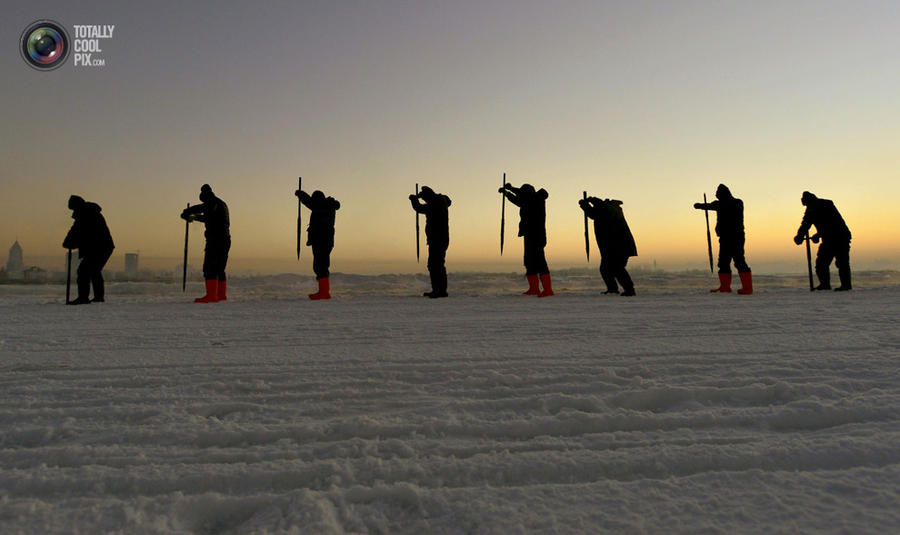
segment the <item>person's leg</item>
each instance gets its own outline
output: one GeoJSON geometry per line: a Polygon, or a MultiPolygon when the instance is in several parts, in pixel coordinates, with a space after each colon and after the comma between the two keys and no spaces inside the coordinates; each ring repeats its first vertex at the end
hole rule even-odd
{"type": "Polygon", "coordinates": [[[607,288],[604,294],[618,294],[619,291],[615,276],[615,271],[610,264],[612,261],[611,254],[607,253],[605,254],[601,253],[601,260],[599,270],[602,278],[607,288]]]}
{"type": "Polygon", "coordinates": [[[618,269],[617,278],[624,290],[621,295],[626,296],[634,296],[635,294],[633,281],[626,269],[628,257],[622,257],[620,262],[618,262],[618,269]]]}
{"type": "Polygon", "coordinates": [[[830,243],[823,240],[818,249],[816,258],[815,267],[816,274],[820,284],[816,288],[816,290],[827,290],[831,289],[830,280],[830,265],[834,257],[834,253],[830,243]]]}
{"type": "Polygon", "coordinates": [[[745,252],[744,241],[743,239],[736,243],[733,252],[734,265],[738,272],[742,284],[742,288],[738,290],[738,293],[744,295],[748,295],[753,293],[752,276],[751,270],[745,259],[745,252]]]}
{"type": "Polygon", "coordinates": [[[310,299],[315,300],[330,299],[330,254],[333,248],[333,244],[328,243],[324,244],[314,244],[312,247],[314,259],[313,264],[313,268],[317,278],[318,288],[318,292],[308,295],[310,299]]]}
{"type": "Polygon", "coordinates": [[[840,291],[852,289],[851,274],[849,259],[849,253],[850,245],[849,241],[836,244],[834,248],[835,258],[835,263],[838,270],[840,281],[841,282],[840,287],[835,289],[840,291]]]}
{"type": "Polygon", "coordinates": [[[719,283],[719,287],[709,291],[713,293],[719,292],[726,293],[731,293],[731,285],[732,275],[730,267],[733,255],[733,244],[728,240],[724,240],[720,238],[719,243],[718,269],[719,283]]]}
{"type": "Polygon", "coordinates": [[[554,292],[552,288],[552,283],[548,265],[546,260],[545,251],[545,243],[542,243],[537,254],[535,266],[538,271],[542,290],[538,296],[541,297],[553,296],[554,292]]]}
{"type": "Polygon", "coordinates": [[[523,240],[524,244],[524,263],[526,271],[526,276],[529,286],[528,290],[522,293],[525,295],[537,295],[540,293],[538,263],[536,259],[538,246],[533,240],[526,236],[523,240]]]}
{"type": "Polygon", "coordinates": [[[206,293],[205,295],[194,300],[195,303],[213,303],[218,302],[218,296],[219,278],[224,276],[223,264],[222,260],[223,254],[223,248],[220,244],[207,240],[206,246],[204,252],[203,271],[206,293]]]}
{"type": "Polygon", "coordinates": [[[90,303],[90,298],[91,282],[93,277],[94,265],[91,255],[81,258],[79,265],[76,272],[76,285],[78,294],[75,300],[71,301],[69,304],[77,305],[90,303]]]}

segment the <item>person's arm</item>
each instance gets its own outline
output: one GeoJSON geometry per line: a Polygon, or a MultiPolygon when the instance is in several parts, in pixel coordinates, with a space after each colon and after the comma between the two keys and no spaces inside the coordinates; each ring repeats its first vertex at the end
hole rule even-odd
{"type": "Polygon", "coordinates": [[[78,238],[77,240],[78,232],[78,221],[76,220],[68,232],[62,244],[62,247],[68,249],[78,249],[78,238]]]}
{"type": "Polygon", "coordinates": [[[203,203],[201,203],[187,208],[183,210],[180,217],[187,221],[205,221],[204,212],[205,214],[205,207],[203,203]]]}
{"type": "Polygon", "coordinates": [[[410,194],[409,197],[413,210],[418,213],[422,214],[426,214],[426,209],[424,205],[420,203],[419,198],[416,194],[410,194]]]}
{"type": "Polygon", "coordinates": [[[594,214],[593,216],[594,208],[594,201],[597,200],[595,197],[589,197],[585,199],[579,199],[578,203],[580,207],[588,218],[594,219],[594,214]]]}
{"type": "MultiPolygon", "coordinates": [[[[802,243],[806,235],[807,235],[812,224],[812,219],[811,208],[807,207],[800,225],[798,229],[797,233],[794,238],[794,242],[798,245],[802,243]]],[[[818,233],[815,237],[818,238],[818,233]]]]}
{"type": "Polygon", "coordinates": [[[719,206],[719,201],[718,200],[707,203],[696,203],[693,205],[695,209],[706,210],[717,211],[719,206]]]}
{"type": "Polygon", "coordinates": [[[514,205],[521,207],[521,201],[519,195],[519,189],[512,186],[511,184],[507,183],[505,187],[501,187],[498,191],[502,194],[506,196],[514,205]]]}
{"type": "Polygon", "coordinates": [[[311,196],[305,192],[301,190],[297,190],[295,193],[299,198],[302,204],[310,210],[312,210],[317,207],[315,207],[311,196]]]}

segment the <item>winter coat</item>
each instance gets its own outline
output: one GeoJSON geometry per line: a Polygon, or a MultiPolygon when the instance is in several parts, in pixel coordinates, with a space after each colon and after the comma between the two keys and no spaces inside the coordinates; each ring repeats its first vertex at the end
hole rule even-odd
{"type": "Polygon", "coordinates": [[[63,247],[69,249],[79,249],[79,259],[89,255],[110,254],[115,247],[109,230],[105,220],[101,213],[101,207],[94,202],[85,202],[73,211],[72,217],[75,220],[63,243],[63,247]]]}
{"type": "Polygon", "coordinates": [[[301,201],[311,212],[307,229],[307,245],[319,247],[320,246],[333,247],[334,241],[336,212],[340,207],[340,203],[332,197],[327,197],[316,198],[303,192],[300,197],[301,201]]]}
{"type": "Polygon", "coordinates": [[[448,196],[440,194],[435,194],[433,198],[428,202],[421,204],[415,201],[412,202],[413,209],[418,213],[424,214],[426,218],[425,232],[428,245],[436,246],[440,245],[447,246],[449,243],[449,216],[448,209],[452,202],[448,196]]]}
{"type": "Polygon", "coordinates": [[[586,204],[582,204],[583,209],[588,217],[594,220],[594,231],[597,244],[602,255],[613,255],[629,257],[637,256],[635,241],[625,218],[620,201],[601,200],[595,198],[586,204]]]}
{"type": "Polygon", "coordinates": [[[717,212],[717,222],[714,230],[721,240],[731,241],[744,240],[745,236],[743,212],[743,202],[739,199],[731,196],[730,191],[719,199],[706,204],[700,203],[696,204],[695,208],[712,210],[717,212]]]}
{"type": "Polygon", "coordinates": [[[803,236],[808,232],[811,225],[815,225],[818,233],[823,240],[832,241],[844,241],[849,242],[851,238],[851,233],[845,222],[832,201],[827,199],[816,198],[809,201],[800,226],[798,230],[798,236],[803,236]]]}
{"type": "Polygon", "coordinates": [[[208,242],[223,243],[230,242],[230,220],[228,208],[225,202],[214,195],[210,194],[208,199],[197,205],[191,207],[184,210],[183,214],[190,215],[192,220],[204,222],[205,227],[204,236],[208,242]]]}
{"type": "Polygon", "coordinates": [[[546,201],[550,194],[542,188],[533,194],[522,188],[505,193],[513,204],[519,207],[520,221],[518,231],[518,236],[525,237],[541,242],[546,243],[546,201]]]}

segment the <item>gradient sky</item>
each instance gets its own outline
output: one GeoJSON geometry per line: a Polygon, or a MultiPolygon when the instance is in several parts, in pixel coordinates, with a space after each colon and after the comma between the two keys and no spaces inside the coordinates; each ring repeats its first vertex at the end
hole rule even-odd
{"type": "MultiPolygon", "coordinates": [[[[5,5],[0,27],[0,117],[0,255],[18,237],[28,257],[62,257],[60,244],[71,222],[65,201],[73,192],[102,205],[118,248],[110,267],[120,268],[122,253],[140,251],[142,259],[164,258],[167,268],[180,260],[184,226],[178,215],[206,181],[230,205],[234,268],[311,273],[311,252],[300,265],[295,260],[296,179],[341,200],[332,269],[347,272],[416,271],[413,216],[407,198],[417,181],[453,198],[448,269],[521,270],[521,241],[515,237],[517,214],[508,209],[506,253],[498,257],[501,172],[516,186],[525,181],[547,189],[550,269],[584,265],[580,192],[621,199],[641,255],[632,264],[706,268],[704,215],[690,206],[724,182],[745,202],[748,263],[758,271],[774,265],[805,272],[805,253],[791,241],[802,216],[801,191],[808,190],[834,200],[854,234],[851,261],[860,266],[897,268],[900,263],[900,40],[898,2],[644,2],[460,1],[446,2],[268,2],[222,7],[223,2],[48,2],[5,5]],[[116,24],[114,40],[103,42],[107,67],[74,69],[72,62],[50,73],[31,70],[17,53],[18,39],[29,22],[46,17],[64,24],[116,24]]],[[[191,264],[200,265],[201,228],[194,225],[191,264]]]]}

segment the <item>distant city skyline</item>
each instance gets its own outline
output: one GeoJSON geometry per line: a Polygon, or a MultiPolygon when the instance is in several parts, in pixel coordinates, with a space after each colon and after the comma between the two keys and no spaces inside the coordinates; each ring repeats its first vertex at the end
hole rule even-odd
{"type": "MultiPolygon", "coordinates": [[[[133,4],[99,0],[85,5],[59,1],[8,6],[0,23],[3,128],[0,132],[0,244],[19,238],[33,257],[57,258],[71,221],[65,200],[74,193],[101,205],[117,247],[110,265],[121,266],[126,252],[141,251],[141,265],[180,258],[184,226],[178,215],[205,182],[230,206],[232,224],[231,270],[311,273],[311,252],[299,264],[295,259],[296,180],[303,175],[305,188],[322,190],[339,200],[332,269],[345,272],[424,272],[424,263],[415,263],[414,215],[406,198],[418,181],[452,197],[448,270],[520,271],[523,244],[516,238],[517,212],[507,206],[505,255],[499,256],[500,196],[496,193],[503,171],[514,185],[529,182],[549,190],[547,256],[551,269],[596,265],[597,250],[591,230],[592,264],[585,263],[581,212],[576,204],[582,193],[620,199],[637,243],[636,265],[701,269],[707,264],[703,214],[690,207],[722,182],[744,201],[748,264],[758,272],[771,265],[805,269],[804,252],[791,241],[804,211],[799,198],[804,189],[834,201],[853,233],[851,264],[858,268],[900,266],[900,170],[895,159],[900,131],[900,31],[900,3],[815,1],[738,3],[461,1],[433,4],[394,2],[281,2],[228,5],[210,2],[133,4]],[[42,17],[71,25],[115,25],[115,33],[103,42],[104,67],[79,68],[70,63],[48,73],[27,66],[14,46],[27,26],[42,17]]],[[[191,225],[190,264],[201,265],[202,225],[191,225]]]]}

